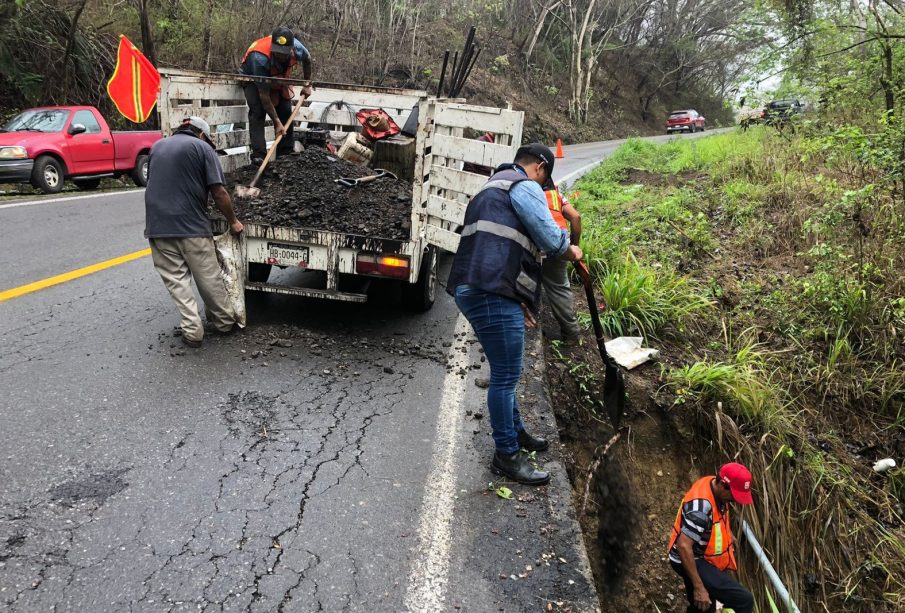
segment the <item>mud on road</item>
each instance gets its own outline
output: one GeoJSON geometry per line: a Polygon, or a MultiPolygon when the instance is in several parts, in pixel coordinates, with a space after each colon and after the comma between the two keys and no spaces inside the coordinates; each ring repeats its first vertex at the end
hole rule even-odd
{"type": "MultiPolygon", "coordinates": [[[[260,197],[246,199],[234,198],[233,203],[239,220],[282,226],[322,230],[405,241],[410,236],[411,220],[412,184],[387,176],[369,183],[349,188],[337,182],[341,178],[360,178],[375,174],[375,170],[351,163],[316,147],[309,147],[301,153],[282,156],[271,162],[258,185],[261,189],[260,197]]],[[[227,176],[228,188],[231,193],[236,185],[249,185],[257,172],[257,166],[246,166],[227,176]]]]}

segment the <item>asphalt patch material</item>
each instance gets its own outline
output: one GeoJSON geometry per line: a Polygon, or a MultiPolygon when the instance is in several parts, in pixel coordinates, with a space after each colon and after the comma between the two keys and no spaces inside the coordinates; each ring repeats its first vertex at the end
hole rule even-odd
{"type": "MultiPolygon", "coordinates": [[[[272,161],[258,185],[262,193],[256,198],[235,198],[233,202],[238,217],[241,221],[308,229],[323,230],[372,237],[400,240],[409,239],[411,227],[412,184],[387,175],[370,183],[349,187],[338,182],[341,178],[354,179],[374,175],[379,171],[348,162],[318,147],[309,147],[300,154],[290,154],[272,161]]],[[[257,172],[258,166],[246,166],[227,176],[230,192],[237,185],[249,185],[257,172]]]]}

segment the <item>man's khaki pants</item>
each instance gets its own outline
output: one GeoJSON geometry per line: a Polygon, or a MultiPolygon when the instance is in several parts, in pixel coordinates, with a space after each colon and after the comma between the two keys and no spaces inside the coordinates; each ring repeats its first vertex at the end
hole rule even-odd
{"type": "Polygon", "coordinates": [[[153,262],[181,315],[181,327],[184,338],[194,341],[203,340],[204,330],[191,284],[193,277],[205,305],[208,320],[218,331],[229,332],[236,321],[228,303],[228,298],[212,237],[192,237],[188,238],[149,238],[153,262]]]}
{"type": "Polygon", "coordinates": [[[568,262],[555,257],[546,257],[542,265],[542,286],[554,316],[559,323],[563,339],[573,339],[579,336],[581,331],[577,319],[571,287],[568,274],[568,262]]]}

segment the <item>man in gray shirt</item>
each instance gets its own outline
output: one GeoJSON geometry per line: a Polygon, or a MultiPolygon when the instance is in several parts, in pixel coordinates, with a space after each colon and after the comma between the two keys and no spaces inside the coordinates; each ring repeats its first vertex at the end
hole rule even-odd
{"type": "Polygon", "coordinates": [[[205,332],[191,285],[193,278],[205,305],[208,321],[215,333],[226,334],[233,332],[236,317],[229,305],[226,289],[216,255],[211,225],[207,215],[208,193],[212,196],[216,205],[226,218],[233,234],[242,233],[243,225],[235,216],[230,197],[224,186],[225,181],[218,157],[211,142],[209,125],[200,117],[185,118],[182,125],[173,135],[154,144],[149,155],[149,179],[145,195],[146,221],[145,235],[149,240],[154,265],[180,312],[183,343],[191,347],[200,347],[205,332]]]}

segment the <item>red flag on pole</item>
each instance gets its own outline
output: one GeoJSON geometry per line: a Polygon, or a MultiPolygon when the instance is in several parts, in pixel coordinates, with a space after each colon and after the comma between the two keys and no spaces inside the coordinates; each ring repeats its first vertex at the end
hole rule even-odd
{"type": "Polygon", "coordinates": [[[153,65],[125,35],[120,35],[116,66],[114,72],[107,85],[107,91],[120,113],[132,122],[141,123],[147,120],[156,103],[160,85],[160,75],[153,65]]]}

